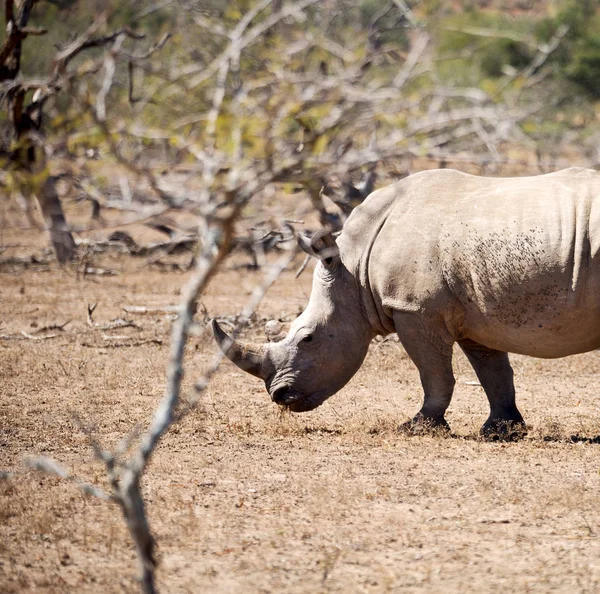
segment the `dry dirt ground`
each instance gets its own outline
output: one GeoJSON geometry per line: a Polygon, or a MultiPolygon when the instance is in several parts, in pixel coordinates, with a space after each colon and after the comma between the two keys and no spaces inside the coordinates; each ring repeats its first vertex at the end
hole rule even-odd
{"type": "MultiPolygon", "coordinates": [[[[527,438],[517,443],[488,443],[477,436],[488,411],[485,397],[465,359],[458,352],[454,363],[458,386],[448,415],[452,437],[410,437],[398,434],[395,427],[418,410],[421,398],[417,372],[397,342],[374,342],[362,369],[344,390],[314,412],[283,416],[269,400],[260,381],[244,375],[226,361],[196,409],[171,431],[157,449],[144,483],[151,523],[159,544],[158,584],[163,592],[237,593],[260,592],[600,592],[600,446],[593,441],[600,433],[598,365],[600,354],[596,352],[552,362],[513,356],[520,409],[531,427],[527,438]]],[[[126,314],[122,306],[141,305],[158,308],[176,304],[187,275],[129,257],[107,258],[94,264],[119,271],[114,277],[78,276],[73,269],[10,260],[24,250],[16,247],[0,256],[0,378],[0,542],[0,592],[135,592],[137,567],[133,548],[116,506],[84,495],[72,484],[26,468],[22,461],[33,454],[52,457],[78,476],[106,488],[105,476],[75,418],[94,427],[94,433],[105,447],[115,447],[127,434],[146,426],[163,392],[171,320],[170,313],[126,314]],[[111,329],[102,327],[120,317],[132,321],[136,326],[111,329]],[[97,303],[92,326],[87,323],[87,304],[97,303]],[[63,329],[43,329],[70,321],[63,329]]],[[[234,266],[243,256],[228,262],[202,299],[206,312],[198,314],[198,335],[191,339],[186,358],[186,395],[214,351],[212,340],[203,331],[207,316],[235,316],[261,275],[234,266]]],[[[310,289],[310,272],[295,280],[291,270],[278,281],[258,310],[258,318],[293,317],[304,306],[310,289]]],[[[39,252],[46,239],[38,232],[2,232],[2,243],[25,245],[39,252]]],[[[247,336],[261,337],[261,324],[252,325],[247,336]]]]}

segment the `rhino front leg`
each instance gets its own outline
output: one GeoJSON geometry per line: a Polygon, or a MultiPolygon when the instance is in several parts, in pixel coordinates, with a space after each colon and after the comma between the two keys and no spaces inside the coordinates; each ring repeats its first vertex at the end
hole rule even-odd
{"type": "Polygon", "coordinates": [[[433,429],[441,429],[450,430],[444,416],[451,400],[455,383],[452,368],[452,347],[454,341],[442,323],[437,324],[433,321],[414,314],[394,312],[394,322],[397,334],[407,353],[418,369],[424,393],[424,401],[421,409],[413,419],[401,425],[400,429],[412,433],[420,433],[433,429]]]}
{"type": "Polygon", "coordinates": [[[515,399],[515,391],[513,379],[513,372],[507,353],[491,349],[470,340],[458,342],[469,360],[487,396],[490,406],[490,415],[480,431],[485,436],[493,439],[512,440],[517,439],[526,435],[526,427],[523,419],[516,406],[515,399]]]}

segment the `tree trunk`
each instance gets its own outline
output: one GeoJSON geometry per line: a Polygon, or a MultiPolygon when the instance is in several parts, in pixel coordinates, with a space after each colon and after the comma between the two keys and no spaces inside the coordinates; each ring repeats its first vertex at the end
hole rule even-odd
{"type": "Polygon", "coordinates": [[[56,189],[56,178],[50,175],[44,183],[37,197],[44,219],[46,226],[49,231],[52,244],[58,261],[62,264],[73,260],[75,255],[76,247],[74,240],[65,218],[62,207],[56,189]]]}

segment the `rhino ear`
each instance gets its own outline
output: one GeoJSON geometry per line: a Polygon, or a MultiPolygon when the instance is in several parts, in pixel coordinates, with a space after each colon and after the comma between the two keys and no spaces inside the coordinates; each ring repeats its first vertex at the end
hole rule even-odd
{"type": "Polygon", "coordinates": [[[322,261],[327,268],[333,267],[339,260],[339,249],[331,232],[329,231],[317,231],[310,240],[305,235],[298,235],[298,244],[301,249],[309,255],[322,261]]]}

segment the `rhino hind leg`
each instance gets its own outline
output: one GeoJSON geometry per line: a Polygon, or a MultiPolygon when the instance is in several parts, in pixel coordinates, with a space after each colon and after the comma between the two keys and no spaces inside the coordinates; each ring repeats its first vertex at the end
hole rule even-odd
{"type": "Polygon", "coordinates": [[[513,372],[507,353],[494,350],[472,341],[467,340],[458,342],[470,362],[488,399],[490,406],[490,415],[482,427],[481,432],[484,437],[494,440],[506,440],[510,441],[524,437],[526,433],[526,425],[516,405],[513,372]]]}
{"type": "Polygon", "coordinates": [[[393,317],[397,334],[407,353],[418,369],[424,393],[424,399],[422,407],[415,417],[400,426],[401,431],[411,434],[418,434],[443,431],[448,432],[449,426],[445,419],[445,413],[451,401],[455,383],[452,367],[452,350],[453,340],[445,328],[414,314],[396,312],[393,317]]]}

